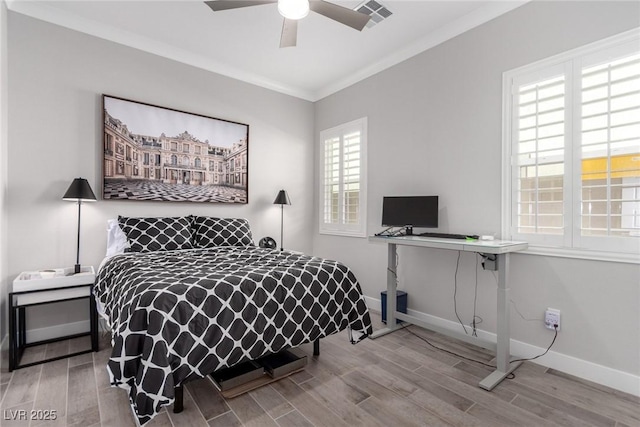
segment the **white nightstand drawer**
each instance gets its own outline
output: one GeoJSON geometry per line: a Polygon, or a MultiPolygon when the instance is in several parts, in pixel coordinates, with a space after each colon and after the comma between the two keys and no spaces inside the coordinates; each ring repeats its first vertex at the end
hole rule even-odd
{"type": "Polygon", "coordinates": [[[82,287],[78,288],[63,289],[52,291],[41,291],[25,294],[15,295],[15,306],[22,306],[36,304],[46,302],[51,302],[76,298],[90,296],[90,289],[87,285],[82,287]]]}

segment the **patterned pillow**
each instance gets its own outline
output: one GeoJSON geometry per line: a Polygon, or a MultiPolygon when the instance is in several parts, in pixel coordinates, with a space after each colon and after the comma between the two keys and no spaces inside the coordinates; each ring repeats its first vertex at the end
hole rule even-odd
{"type": "Polygon", "coordinates": [[[234,218],[224,218],[202,217],[198,216],[194,218],[193,224],[195,245],[199,247],[234,246],[245,246],[254,245],[248,221],[246,219],[234,218]]]}
{"type": "Polygon", "coordinates": [[[193,249],[191,228],[193,216],[181,217],[135,218],[130,218],[119,216],[118,221],[120,227],[125,233],[130,244],[130,252],[141,252],[164,251],[182,249],[193,249]]]}

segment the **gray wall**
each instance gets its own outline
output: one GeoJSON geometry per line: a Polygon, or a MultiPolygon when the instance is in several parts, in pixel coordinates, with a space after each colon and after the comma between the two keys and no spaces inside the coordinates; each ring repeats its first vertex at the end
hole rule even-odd
{"type": "MultiPolygon", "coordinates": [[[[451,232],[500,233],[501,81],[505,71],[639,25],[638,3],[543,2],[528,4],[377,75],[313,104],[19,15],[8,13],[9,69],[8,120],[0,120],[0,162],[6,162],[7,122],[9,171],[0,164],[0,222],[8,221],[9,229],[0,229],[0,288],[4,300],[7,283],[21,271],[72,264],[75,258],[76,206],[60,199],[73,177],[85,176],[98,193],[101,185],[101,92],[113,95],[250,124],[250,204],[239,206],[100,201],[83,207],[81,262],[98,266],[105,252],[105,221],[118,215],[168,215],[195,214],[248,217],[256,237],[279,234],[279,208],[271,204],[279,188],[287,188],[294,204],[285,209],[286,247],[341,260],[354,269],[367,296],[377,298],[385,286],[386,247],[360,239],[317,235],[317,195],[314,142],[319,131],[363,116],[369,116],[369,234],[379,230],[382,195],[396,194],[440,194],[442,230],[451,232]]],[[[640,373],[640,323],[639,266],[514,254],[511,275],[514,303],[527,318],[540,317],[547,306],[562,310],[562,330],[553,350],[636,375],[640,373]]],[[[454,321],[451,295],[456,256],[445,251],[400,250],[401,286],[409,292],[409,308],[454,321]]],[[[478,313],[483,319],[480,329],[495,331],[495,279],[490,273],[478,271],[478,313]]],[[[463,254],[459,275],[458,309],[467,324],[471,319],[475,262],[473,255],[463,254]]],[[[513,314],[513,339],[545,348],[552,336],[537,322],[527,322],[513,314]]],[[[33,313],[30,328],[83,320],[83,308],[72,304],[63,309],[33,313]]],[[[6,74],[0,69],[2,99],[6,107],[6,74]]],[[[0,38],[5,39],[7,25],[0,21],[0,38]]],[[[0,53],[6,65],[5,48],[0,53]]]]}
{"type": "MultiPolygon", "coordinates": [[[[8,256],[7,247],[7,160],[7,149],[8,145],[7,124],[7,109],[8,97],[7,92],[8,84],[7,61],[7,18],[8,12],[4,1],[0,1],[0,344],[7,333],[7,297],[9,278],[7,267],[8,256]]],[[[0,367],[4,362],[4,352],[0,351],[0,367]]]]}
{"type": "MultiPolygon", "coordinates": [[[[76,249],[77,205],[60,200],[73,178],[80,176],[87,178],[97,195],[101,192],[102,156],[102,93],[190,112],[250,124],[249,159],[249,205],[101,201],[83,204],[82,213],[81,264],[97,267],[105,255],[106,235],[106,220],[118,216],[162,216],[192,214],[227,217],[244,217],[249,219],[255,239],[268,235],[280,240],[280,207],[272,204],[279,189],[287,189],[293,205],[285,207],[285,247],[307,252],[311,250],[312,216],[312,200],[308,195],[313,191],[313,103],[278,93],[10,12],[9,17],[9,73],[11,80],[9,91],[9,152],[8,239],[10,248],[8,270],[2,276],[14,278],[20,271],[74,265],[76,249]]],[[[86,318],[86,310],[76,304],[67,309],[57,308],[32,314],[27,329],[69,322],[79,322],[86,318]]]]}
{"type": "MultiPolygon", "coordinates": [[[[316,136],[321,130],[367,115],[369,125],[368,234],[381,231],[381,204],[383,195],[440,195],[440,230],[447,232],[501,235],[501,178],[502,74],[506,71],[639,26],[640,7],[638,2],[532,2],[316,103],[316,136]]],[[[636,265],[515,254],[512,258],[511,275],[512,299],[526,318],[541,318],[546,307],[561,309],[562,327],[553,351],[636,375],[640,375],[640,293],[640,267],[636,265]]],[[[401,248],[400,253],[400,287],[409,293],[409,308],[456,322],[453,306],[453,288],[456,252],[401,248]]],[[[385,288],[386,246],[361,239],[319,235],[315,221],[314,254],[341,260],[353,268],[367,296],[378,299],[385,288]]],[[[458,310],[467,325],[472,319],[476,261],[473,254],[462,254],[458,279],[458,310]]],[[[479,329],[495,332],[496,283],[493,274],[479,269],[477,313],[483,319],[479,329]]],[[[545,349],[554,335],[539,322],[526,322],[512,310],[512,338],[545,349]]]]}

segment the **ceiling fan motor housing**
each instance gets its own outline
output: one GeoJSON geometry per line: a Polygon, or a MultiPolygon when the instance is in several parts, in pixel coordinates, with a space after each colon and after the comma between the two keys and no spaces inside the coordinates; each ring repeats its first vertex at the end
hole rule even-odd
{"type": "Polygon", "coordinates": [[[278,0],[278,10],[281,15],[285,18],[294,20],[298,20],[303,18],[307,16],[310,9],[308,0],[278,0]]]}

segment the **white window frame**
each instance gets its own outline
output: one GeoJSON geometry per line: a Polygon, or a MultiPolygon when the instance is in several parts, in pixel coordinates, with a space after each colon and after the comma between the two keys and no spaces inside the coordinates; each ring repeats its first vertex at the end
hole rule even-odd
{"type": "Polygon", "coordinates": [[[581,110],[573,107],[581,101],[574,98],[573,93],[578,98],[580,91],[580,79],[576,78],[583,68],[590,65],[605,54],[638,46],[640,42],[640,29],[635,29],[504,73],[503,78],[502,183],[502,239],[529,241],[529,248],[526,252],[531,254],[632,263],[640,264],[640,239],[633,237],[593,237],[581,236],[580,230],[581,218],[580,206],[581,176],[581,164],[580,128],[581,110]],[[517,215],[515,211],[516,191],[513,184],[518,172],[518,166],[513,147],[517,124],[512,93],[520,84],[546,77],[554,69],[562,69],[570,77],[565,88],[566,103],[565,126],[565,136],[566,140],[564,162],[564,196],[565,230],[563,235],[517,234],[517,215]]]}
{"type": "MultiPolygon", "coordinates": [[[[367,131],[368,125],[367,116],[329,129],[321,131],[319,137],[319,195],[318,199],[319,203],[319,233],[332,235],[356,237],[367,237],[367,131]],[[324,223],[325,193],[325,151],[324,147],[326,139],[335,138],[340,138],[340,169],[342,172],[343,166],[343,139],[345,135],[354,131],[360,131],[360,167],[359,190],[359,222],[356,224],[345,224],[342,220],[342,215],[339,223],[324,223]]],[[[342,204],[344,197],[343,181],[341,177],[340,181],[339,200],[339,212],[342,212],[342,204]]]]}

